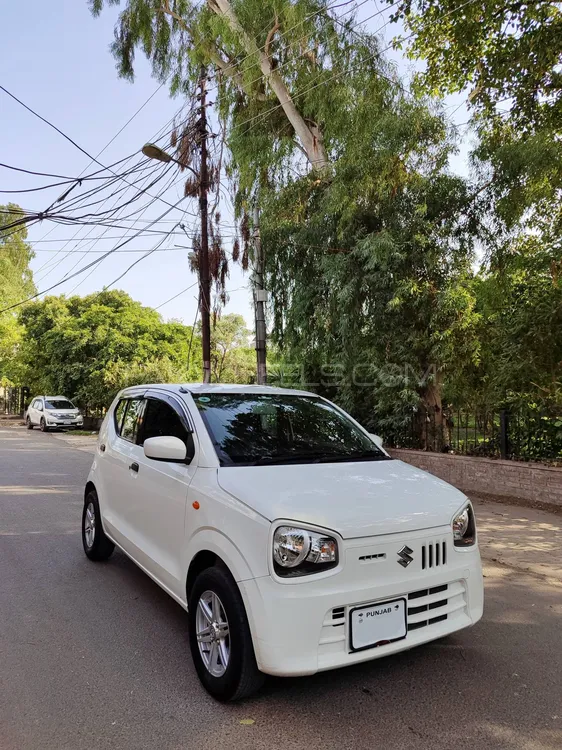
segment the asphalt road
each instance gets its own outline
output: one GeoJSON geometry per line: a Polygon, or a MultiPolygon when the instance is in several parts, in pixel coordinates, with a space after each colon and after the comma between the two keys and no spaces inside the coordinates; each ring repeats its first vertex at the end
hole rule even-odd
{"type": "Polygon", "coordinates": [[[270,679],[259,697],[236,705],[219,705],[200,688],[189,655],[185,612],[118,551],[107,564],[93,564],[84,557],[79,534],[83,485],[92,459],[90,453],[72,448],[52,435],[12,428],[0,430],[0,746],[3,750],[206,749],[314,748],[366,750],[477,749],[561,750],[562,744],[562,587],[503,568],[487,568],[485,617],[476,627],[440,642],[365,665],[300,679],[270,679]]]}

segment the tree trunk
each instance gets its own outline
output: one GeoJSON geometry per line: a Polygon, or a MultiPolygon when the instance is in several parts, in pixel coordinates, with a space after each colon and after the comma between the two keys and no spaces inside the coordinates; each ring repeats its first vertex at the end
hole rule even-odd
{"type": "Polygon", "coordinates": [[[443,378],[442,373],[437,372],[433,380],[426,384],[421,394],[421,399],[420,420],[418,425],[420,442],[424,450],[441,451],[445,443],[445,422],[443,414],[442,398],[443,378]]]}
{"type": "Polygon", "coordinates": [[[259,47],[255,41],[245,30],[240,23],[229,0],[207,0],[209,8],[218,15],[224,16],[228,22],[231,29],[239,35],[248,54],[257,56],[262,73],[268,81],[278,100],[287,118],[293,127],[312,168],[317,171],[322,171],[330,164],[325,148],[322,135],[318,127],[314,126],[309,126],[297,108],[284,81],[279,73],[273,68],[270,57],[265,50],[259,47]]]}

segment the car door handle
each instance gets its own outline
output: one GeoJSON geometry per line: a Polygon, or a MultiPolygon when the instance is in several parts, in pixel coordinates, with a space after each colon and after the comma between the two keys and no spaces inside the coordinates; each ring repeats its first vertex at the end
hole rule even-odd
{"type": "Polygon", "coordinates": [[[101,444],[99,447],[99,449],[101,452],[105,452],[106,448],[105,444],[101,444]]]}
{"type": "Polygon", "coordinates": [[[129,469],[136,473],[137,472],[139,471],[139,464],[135,462],[133,462],[129,467],[129,469]]]}

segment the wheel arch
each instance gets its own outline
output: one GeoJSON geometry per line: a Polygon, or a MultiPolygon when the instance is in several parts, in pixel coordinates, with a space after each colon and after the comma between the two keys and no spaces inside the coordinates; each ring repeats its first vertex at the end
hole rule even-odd
{"type": "Polygon", "coordinates": [[[249,564],[239,548],[221,530],[205,527],[198,530],[192,538],[184,551],[184,570],[187,570],[186,581],[186,593],[188,602],[193,582],[198,574],[206,568],[220,563],[228,571],[234,582],[237,582],[254,577],[249,564]]]}
{"type": "Polygon", "coordinates": [[[92,481],[88,480],[85,487],[84,492],[84,502],[89,492],[93,490],[96,494],[97,496],[97,491],[96,487],[92,481]]]}
{"type": "Polygon", "coordinates": [[[190,595],[195,581],[199,574],[205,570],[218,564],[222,564],[227,570],[228,568],[224,562],[216,553],[209,550],[201,550],[192,558],[188,571],[186,581],[186,601],[189,602],[190,595]]]}

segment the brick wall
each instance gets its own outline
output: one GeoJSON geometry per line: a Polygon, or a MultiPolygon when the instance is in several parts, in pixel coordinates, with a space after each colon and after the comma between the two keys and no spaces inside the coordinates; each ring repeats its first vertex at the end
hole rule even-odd
{"type": "Polygon", "coordinates": [[[513,461],[509,461],[399,449],[392,449],[388,451],[395,457],[433,474],[455,486],[467,493],[471,492],[506,497],[548,505],[562,507],[562,468],[549,467],[541,464],[513,461]]]}

